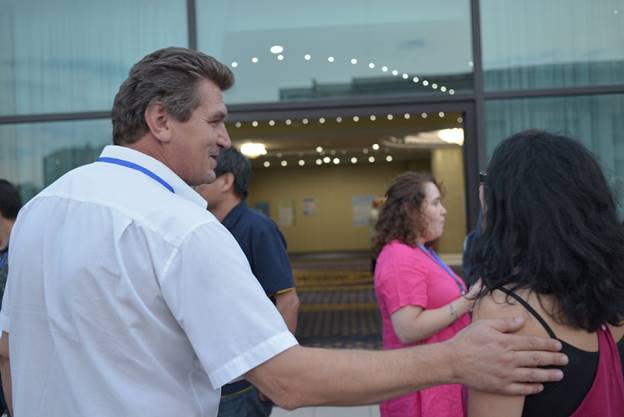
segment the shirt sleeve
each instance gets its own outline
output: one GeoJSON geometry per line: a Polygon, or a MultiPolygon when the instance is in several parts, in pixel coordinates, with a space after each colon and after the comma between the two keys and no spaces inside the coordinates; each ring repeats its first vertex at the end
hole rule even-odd
{"type": "Polygon", "coordinates": [[[170,264],[163,273],[161,285],[164,298],[173,314],[183,329],[215,389],[229,382],[283,351],[297,344],[296,339],[288,330],[281,316],[267,297],[250,270],[249,264],[238,244],[227,230],[219,222],[210,222],[197,228],[188,235],[171,257],[170,264]]]}
{"type": "Polygon", "coordinates": [[[426,309],[428,304],[428,286],[427,282],[428,270],[425,264],[417,257],[413,256],[411,248],[397,245],[389,248],[390,252],[386,254],[385,265],[377,279],[378,293],[383,298],[389,314],[392,314],[398,310],[406,306],[416,306],[426,309]]]}
{"type": "Polygon", "coordinates": [[[253,272],[267,295],[272,296],[286,289],[293,288],[294,283],[291,266],[288,258],[285,239],[277,227],[272,221],[267,219],[261,227],[257,227],[252,230],[252,239],[251,243],[252,247],[251,266],[253,272]]]}
{"type": "Polygon", "coordinates": [[[10,300],[11,296],[11,280],[9,279],[10,269],[9,271],[5,271],[5,273],[9,272],[6,278],[6,282],[2,299],[0,315],[0,337],[3,331],[4,332],[10,333],[10,310],[11,304],[10,300]]]}

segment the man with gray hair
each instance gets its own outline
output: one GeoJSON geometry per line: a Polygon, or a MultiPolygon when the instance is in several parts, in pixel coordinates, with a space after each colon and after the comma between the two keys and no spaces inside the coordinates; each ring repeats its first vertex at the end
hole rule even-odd
{"type": "Polygon", "coordinates": [[[267,299],[235,239],[206,208],[205,200],[191,188],[214,180],[219,151],[231,146],[225,123],[227,112],[221,93],[234,83],[230,69],[205,54],[182,48],[167,48],[153,52],[134,65],[115,98],[113,108],[113,142],[94,163],[74,169],[38,194],[19,212],[10,243],[9,276],[0,318],[3,335],[0,342],[0,355],[11,363],[14,414],[20,417],[149,416],[216,416],[221,386],[243,375],[277,404],[287,408],[318,404],[348,405],[373,403],[430,385],[459,382],[481,390],[525,395],[541,390],[541,382],[561,379],[561,370],[534,368],[539,365],[557,365],[566,362],[557,340],[503,334],[521,328],[522,321],[507,319],[479,321],[445,343],[381,352],[306,348],[299,346],[272,303],[267,299]]]}

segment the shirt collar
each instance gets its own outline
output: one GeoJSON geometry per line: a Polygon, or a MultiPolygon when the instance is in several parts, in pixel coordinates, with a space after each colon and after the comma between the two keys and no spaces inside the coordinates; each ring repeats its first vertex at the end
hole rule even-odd
{"type": "Polygon", "coordinates": [[[187,184],[174,172],[162,162],[142,152],[124,146],[112,145],[106,145],[100,156],[120,159],[134,163],[143,167],[151,171],[172,186],[177,196],[189,201],[205,209],[208,206],[206,200],[202,197],[191,187],[187,184]]]}
{"type": "Polygon", "coordinates": [[[236,224],[246,210],[247,206],[245,201],[242,201],[233,207],[230,211],[225,217],[221,223],[229,230],[236,224]]]}

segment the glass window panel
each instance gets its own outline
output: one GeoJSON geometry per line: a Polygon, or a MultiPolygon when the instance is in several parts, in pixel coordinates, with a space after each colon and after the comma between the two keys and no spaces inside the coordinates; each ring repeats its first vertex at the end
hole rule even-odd
{"type": "Polygon", "coordinates": [[[530,128],[544,129],[556,133],[562,133],[577,139],[593,152],[599,161],[608,180],[616,196],[620,202],[620,214],[624,219],[624,135],[624,94],[523,99],[491,100],[486,102],[486,151],[488,160],[498,143],[512,134],[530,128]]]}
{"type": "Polygon", "coordinates": [[[45,187],[69,170],[81,165],[94,161],[105,145],[112,144],[112,130],[110,120],[94,120],[90,121],[77,121],[4,125],[0,125],[0,177],[14,183],[18,188],[25,202],[45,187]]]}
{"type": "Polygon", "coordinates": [[[188,46],[187,31],[186,2],[182,0],[139,0],[130,2],[122,0],[99,1],[91,0],[3,0],[0,18],[0,115],[9,115],[110,110],[114,96],[132,64],[151,51],[168,46],[188,46]]]}
{"type": "Polygon", "coordinates": [[[624,0],[522,0],[481,0],[481,25],[485,90],[507,90],[531,88],[545,88],[624,83],[624,0]]]}
{"type": "Polygon", "coordinates": [[[442,0],[434,2],[425,0],[345,1],[320,0],[313,2],[295,2],[284,0],[253,2],[242,0],[198,0],[198,43],[201,50],[231,65],[237,79],[236,85],[226,96],[229,103],[268,102],[380,94],[448,94],[472,88],[472,57],[469,0],[442,0]],[[283,52],[271,53],[270,48],[275,45],[283,46],[283,52]]]}

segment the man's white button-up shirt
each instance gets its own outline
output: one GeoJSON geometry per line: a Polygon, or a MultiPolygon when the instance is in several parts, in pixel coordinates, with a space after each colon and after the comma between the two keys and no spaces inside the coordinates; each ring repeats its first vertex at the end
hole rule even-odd
{"type": "Polygon", "coordinates": [[[297,343],[253,276],[245,256],[233,237],[206,208],[206,202],[162,162],[126,147],[107,146],[101,156],[128,161],[150,171],[173,188],[174,192],[142,171],[113,163],[97,162],[72,170],[36,196],[21,210],[11,236],[8,283],[0,319],[3,330],[9,333],[15,416],[26,417],[216,416],[221,386],[297,343]]]}

